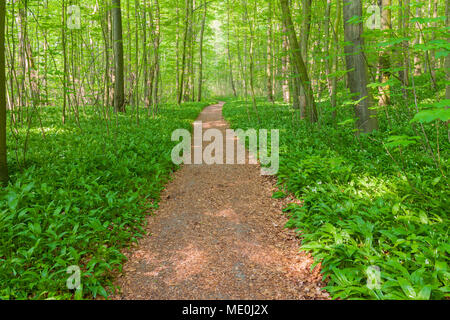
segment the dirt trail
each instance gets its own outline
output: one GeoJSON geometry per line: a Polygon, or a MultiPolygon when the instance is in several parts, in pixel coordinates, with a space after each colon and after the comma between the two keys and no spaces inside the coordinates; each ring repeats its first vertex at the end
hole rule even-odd
{"type": "MultiPolygon", "coordinates": [[[[143,238],[137,247],[126,253],[129,260],[124,267],[124,273],[115,282],[122,287],[122,292],[111,298],[116,299],[252,299],[326,299],[329,295],[319,290],[322,285],[318,271],[310,272],[311,258],[304,253],[298,253],[299,241],[292,232],[283,228],[286,220],[281,213],[282,202],[271,198],[274,187],[273,178],[261,177],[259,165],[185,165],[173,175],[173,179],[163,193],[159,208],[154,216],[149,216],[147,231],[151,235],[143,238]]],[[[216,128],[223,131],[229,127],[222,118],[222,104],[206,107],[197,120],[203,121],[203,129],[216,128]]]]}

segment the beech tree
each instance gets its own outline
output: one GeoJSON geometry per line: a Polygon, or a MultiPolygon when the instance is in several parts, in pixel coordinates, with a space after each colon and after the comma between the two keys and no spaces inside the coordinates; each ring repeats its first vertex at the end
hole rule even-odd
{"type": "Polygon", "coordinates": [[[373,105],[372,95],[368,89],[368,79],[366,59],[363,52],[364,41],[362,37],[363,31],[363,25],[361,21],[356,22],[351,20],[355,17],[362,17],[362,5],[360,0],[343,0],[344,34],[345,41],[350,44],[345,46],[345,57],[348,75],[348,86],[353,96],[356,121],[356,127],[359,132],[370,132],[377,129],[378,125],[375,113],[372,109],[373,105]]]}
{"type": "Polygon", "coordinates": [[[295,69],[297,72],[301,82],[301,84],[305,91],[306,107],[306,113],[309,118],[311,122],[316,122],[318,119],[316,106],[310,81],[301,53],[301,48],[298,41],[292,21],[288,0],[280,0],[280,4],[282,9],[282,13],[283,21],[286,26],[287,30],[290,47],[292,52],[292,56],[294,63],[295,69]]]}
{"type": "Polygon", "coordinates": [[[112,0],[112,9],[113,31],[114,55],[115,68],[114,91],[114,105],[116,112],[125,112],[125,104],[124,81],[124,69],[123,46],[122,24],[121,1],[119,0],[112,0]]]}
{"type": "Polygon", "coordinates": [[[7,184],[8,180],[7,154],[6,141],[6,88],[5,65],[5,25],[6,5],[5,1],[1,1],[0,4],[0,181],[3,185],[7,184]]]}

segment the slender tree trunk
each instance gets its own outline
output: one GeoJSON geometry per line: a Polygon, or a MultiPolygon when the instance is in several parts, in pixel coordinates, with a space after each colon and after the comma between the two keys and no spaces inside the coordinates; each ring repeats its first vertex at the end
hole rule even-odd
{"type": "Polygon", "coordinates": [[[66,7],[65,0],[62,0],[62,41],[64,65],[63,76],[63,100],[62,119],[62,123],[65,124],[66,119],[67,97],[67,69],[66,37],[66,23],[67,25],[66,18],[67,18],[66,13],[66,7]]]}
{"type": "Polygon", "coordinates": [[[154,42],[154,65],[155,63],[154,71],[154,75],[153,96],[153,115],[156,115],[158,111],[159,97],[159,85],[160,63],[159,51],[160,49],[160,13],[159,0],[154,0],[155,15],[155,19],[154,42]]]}
{"type": "Polygon", "coordinates": [[[180,84],[180,89],[178,93],[178,104],[181,104],[184,92],[184,79],[185,75],[186,57],[186,50],[188,34],[189,27],[190,13],[190,0],[186,0],[185,3],[186,9],[185,7],[186,12],[185,21],[185,26],[183,44],[182,61],[181,65],[180,78],[179,86],[180,84]]]}
{"type": "MultiPolygon", "coordinates": [[[[342,1],[338,0],[337,2],[336,11],[337,9],[335,24],[333,34],[333,45],[335,48],[333,59],[333,72],[336,72],[338,70],[338,66],[339,60],[338,61],[339,43],[339,32],[341,24],[341,13],[342,13],[340,5],[342,1]]],[[[337,77],[335,74],[332,79],[331,90],[331,105],[333,109],[333,116],[334,120],[337,116],[337,112],[336,110],[337,104],[337,77]]]]}
{"type": "Polygon", "coordinates": [[[5,63],[5,31],[6,9],[6,1],[1,1],[0,4],[0,183],[4,185],[8,183],[9,178],[8,173],[7,161],[6,134],[6,86],[5,63]]]}
{"type": "Polygon", "coordinates": [[[237,94],[235,85],[233,77],[233,67],[231,54],[230,47],[230,13],[229,0],[227,2],[227,53],[228,57],[229,73],[232,91],[233,91],[233,96],[237,98],[237,94]]]}
{"type": "MultiPolygon", "coordinates": [[[[432,79],[436,79],[437,59],[435,58],[436,52],[434,49],[430,51],[430,71],[432,79]]],[[[434,19],[438,18],[438,1],[436,0],[430,0],[430,13],[433,12],[433,17],[434,19]]],[[[437,32],[433,31],[432,36],[432,40],[435,41],[436,39],[436,33],[437,32]]],[[[438,28],[438,24],[436,20],[433,24],[433,26],[436,30],[438,28]]]]}
{"type": "Polygon", "coordinates": [[[189,25],[189,46],[188,72],[187,77],[188,75],[187,83],[188,81],[186,96],[186,101],[195,101],[195,83],[194,60],[194,50],[196,37],[195,33],[194,24],[196,24],[194,11],[194,7],[196,0],[190,2],[191,6],[190,10],[191,14],[191,17],[189,25]]]}
{"type": "Polygon", "coordinates": [[[282,34],[282,56],[281,61],[282,67],[281,65],[282,81],[282,87],[283,99],[284,103],[290,103],[289,76],[289,54],[288,50],[289,50],[288,44],[287,29],[285,24],[283,21],[282,34]]]}
{"type": "Polygon", "coordinates": [[[302,85],[305,91],[306,102],[307,110],[307,116],[311,122],[317,122],[318,119],[316,106],[311,85],[307,70],[305,65],[301,54],[301,50],[294,28],[292,21],[288,0],[280,0],[281,7],[283,12],[282,14],[284,23],[286,24],[290,47],[292,54],[294,65],[297,72],[302,85]]]}
{"type": "Polygon", "coordinates": [[[143,19],[142,23],[143,39],[143,49],[142,53],[143,65],[143,82],[144,102],[144,106],[147,110],[147,113],[150,114],[150,105],[149,92],[149,88],[148,69],[149,71],[148,62],[148,54],[147,31],[147,0],[144,0],[143,5],[143,19]]]}
{"type": "Polygon", "coordinates": [[[135,96],[134,97],[136,109],[136,120],[138,127],[140,122],[139,115],[140,102],[139,87],[140,74],[139,65],[139,41],[138,32],[140,23],[139,6],[139,0],[135,0],[135,20],[136,18],[135,25],[135,64],[136,66],[135,71],[134,92],[135,96]]]}
{"type": "MultiPolygon", "coordinates": [[[[447,84],[446,85],[446,99],[450,99],[450,54],[447,54],[445,61],[444,68],[445,68],[447,84]]],[[[446,6],[445,10],[446,18],[446,26],[447,30],[449,29],[450,25],[450,0],[446,0],[446,6]]],[[[449,143],[450,141],[450,132],[449,128],[450,120],[445,124],[447,125],[448,137],[449,143]]],[[[450,42],[450,36],[447,36],[447,41],[450,42]]],[[[447,106],[447,108],[450,108],[450,106],[447,106]]]]}
{"type": "MultiPolygon", "coordinates": [[[[402,89],[403,99],[408,99],[408,95],[407,88],[409,85],[409,62],[408,55],[407,51],[409,50],[409,40],[404,40],[401,45],[402,46],[401,57],[400,66],[401,64],[401,69],[399,72],[399,77],[402,82],[402,89]]],[[[405,38],[408,36],[409,16],[409,0],[399,0],[399,31],[403,38],[405,38]]]]}
{"type": "Polygon", "coordinates": [[[378,123],[371,109],[373,104],[371,95],[367,87],[368,82],[367,71],[367,64],[362,50],[364,42],[362,37],[363,29],[362,23],[348,23],[349,20],[355,16],[362,17],[362,7],[361,0],[343,0],[344,32],[345,42],[349,44],[345,46],[345,50],[348,80],[348,85],[353,97],[355,104],[354,108],[356,120],[357,134],[361,132],[370,132],[378,128],[378,123]]]}
{"type": "Polygon", "coordinates": [[[272,55],[272,32],[273,34],[272,25],[272,0],[269,0],[268,16],[267,23],[267,58],[266,71],[267,95],[269,103],[274,101],[273,86],[273,65],[272,60],[273,62],[272,55]]]}
{"type": "MultiPolygon", "coordinates": [[[[390,8],[391,4],[391,0],[382,0],[380,5],[381,13],[381,27],[384,32],[389,32],[392,28],[391,10],[390,8]]],[[[390,50],[386,49],[380,53],[379,60],[379,65],[381,81],[383,83],[389,82],[390,74],[388,70],[391,64],[389,56],[390,50]]],[[[387,107],[390,103],[390,88],[388,84],[383,86],[379,87],[380,96],[380,100],[379,102],[380,106],[387,107]]],[[[386,38],[390,37],[390,35],[385,34],[386,38]]]]}
{"type": "Polygon", "coordinates": [[[326,4],[325,17],[323,24],[324,39],[325,43],[323,49],[322,48],[322,53],[325,57],[324,61],[327,79],[328,92],[331,98],[331,78],[329,75],[332,73],[331,68],[332,61],[330,55],[330,34],[331,10],[331,0],[326,0],[326,4]],[[327,52],[328,53],[328,57],[326,57],[327,52]]]}
{"type": "MultiPolygon", "coordinates": [[[[311,8],[312,0],[302,0],[302,10],[303,16],[301,30],[300,45],[302,58],[304,62],[307,70],[308,62],[308,46],[309,38],[311,23],[311,8]]],[[[299,91],[299,102],[301,113],[302,118],[306,117],[307,102],[307,98],[302,84],[297,81],[299,83],[297,84],[299,91]]]]}
{"type": "Polygon", "coordinates": [[[205,26],[207,11],[207,4],[206,0],[204,0],[204,11],[200,35],[199,52],[199,63],[198,90],[198,95],[197,100],[199,103],[202,99],[202,93],[203,73],[203,42],[205,26]]]}
{"type": "Polygon", "coordinates": [[[125,112],[125,106],[124,83],[124,67],[123,48],[122,25],[122,20],[121,7],[120,0],[112,0],[112,8],[113,30],[114,52],[115,69],[114,102],[115,112],[125,112]]]}
{"type": "Polygon", "coordinates": [[[179,36],[180,38],[179,31],[179,19],[180,21],[179,12],[179,0],[177,0],[176,3],[176,97],[178,100],[178,94],[180,91],[180,83],[179,56],[179,36]]]}
{"type": "MultiPolygon", "coordinates": [[[[446,99],[450,99],[450,54],[447,54],[446,58],[445,59],[445,69],[447,81],[446,88],[446,99]]],[[[446,17],[446,25],[447,31],[450,26],[450,0],[446,0],[446,7],[445,11],[446,17]]],[[[450,42],[450,36],[447,36],[447,41],[450,42]]]]}
{"type": "MultiPolygon", "coordinates": [[[[254,68],[255,65],[254,60],[255,59],[254,48],[255,42],[253,29],[253,25],[254,18],[252,22],[248,16],[247,3],[245,0],[245,20],[247,21],[249,28],[250,33],[249,54],[249,60],[250,58],[249,67],[250,78],[249,80],[252,99],[252,103],[253,109],[257,117],[258,121],[260,120],[257,108],[256,99],[255,89],[254,68]]],[[[256,10],[256,2],[255,4],[255,12],[256,10]]]]}
{"type": "MultiPolygon", "coordinates": [[[[423,73],[421,58],[421,54],[417,53],[414,56],[414,76],[419,76],[423,73]]],[[[423,43],[422,34],[421,32],[417,31],[417,32],[415,40],[415,45],[423,43]]],[[[422,16],[422,10],[419,6],[416,9],[416,18],[421,18],[422,16]]]]}

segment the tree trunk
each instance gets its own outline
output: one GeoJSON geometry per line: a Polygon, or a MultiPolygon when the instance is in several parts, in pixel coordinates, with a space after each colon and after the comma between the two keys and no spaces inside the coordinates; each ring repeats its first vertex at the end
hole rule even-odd
{"type": "Polygon", "coordinates": [[[116,112],[125,112],[125,106],[124,83],[124,68],[123,47],[122,28],[122,24],[121,7],[120,0],[112,0],[113,35],[114,47],[115,76],[114,83],[114,106],[116,112]]]}
{"type": "Polygon", "coordinates": [[[288,0],[280,0],[282,11],[283,20],[286,25],[288,33],[290,48],[295,68],[297,72],[305,92],[307,111],[307,116],[311,122],[317,122],[318,119],[316,106],[311,85],[305,64],[304,63],[301,53],[301,49],[297,39],[292,21],[288,0]]]}
{"type": "MultiPolygon", "coordinates": [[[[447,84],[446,85],[446,99],[450,99],[450,54],[447,54],[445,61],[444,68],[445,68],[447,84]]],[[[446,0],[446,6],[445,10],[446,18],[446,25],[447,31],[450,26],[450,0],[446,0]]],[[[448,121],[447,122],[448,140],[450,143],[450,132],[449,128],[450,120],[448,121]]],[[[450,42],[450,37],[448,36],[446,41],[450,42]]],[[[447,108],[450,108],[450,106],[447,106],[447,108]]]]}
{"type": "Polygon", "coordinates": [[[66,118],[67,96],[67,69],[66,37],[66,8],[65,1],[63,0],[62,3],[62,41],[64,65],[63,76],[63,100],[62,119],[62,123],[65,124],[66,118]]]}
{"type": "Polygon", "coordinates": [[[197,100],[199,103],[202,99],[202,93],[203,73],[203,42],[205,25],[207,12],[207,4],[206,0],[204,0],[204,11],[200,35],[199,52],[199,66],[198,87],[198,95],[197,100]]]}
{"type": "Polygon", "coordinates": [[[153,99],[153,113],[155,116],[158,112],[159,98],[159,88],[160,66],[160,59],[159,55],[160,47],[160,10],[159,1],[155,0],[154,2],[156,19],[155,23],[154,42],[154,61],[155,65],[154,70],[154,74],[153,99]]]}
{"type": "MultiPolygon", "coordinates": [[[[423,73],[421,58],[421,53],[417,53],[415,54],[414,55],[414,76],[419,76],[423,73]]],[[[415,45],[423,43],[422,33],[421,32],[417,30],[416,32],[415,45]]],[[[421,7],[417,7],[416,10],[416,18],[421,18],[422,16],[422,11],[421,7]]]]}
{"type": "MultiPolygon", "coordinates": [[[[308,64],[308,44],[310,31],[311,21],[311,8],[312,0],[302,0],[302,13],[303,17],[302,21],[300,42],[301,54],[306,67],[308,64]]],[[[302,118],[306,117],[307,101],[305,90],[297,78],[297,84],[299,92],[299,102],[301,113],[302,118]]]]}
{"type": "MultiPolygon", "coordinates": [[[[447,81],[446,88],[446,99],[450,99],[450,54],[447,54],[446,58],[445,59],[445,69],[447,81]]],[[[446,11],[445,9],[446,17],[446,25],[447,31],[450,26],[450,0],[446,0],[446,11]]],[[[446,41],[450,42],[450,37],[448,36],[446,41]]]]}
{"type": "Polygon", "coordinates": [[[233,77],[233,69],[231,53],[230,48],[230,13],[229,0],[227,2],[227,51],[229,68],[230,78],[231,85],[234,97],[237,97],[237,94],[235,85],[233,77]]]}
{"type": "Polygon", "coordinates": [[[268,101],[270,102],[274,102],[273,84],[273,80],[272,47],[272,11],[272,0],[269,0],[268,16],[267,35],[267,62],[266,69],[267,93],[268,101]]]}
{"type": "MultiPolygon", "coordinates": [[[[403,82],[403,86],[402,90],[403,94],[403,98],[406,100],[408,97],[408,93],[407,88],[409,85],[410,63],[408,51],[409,51],[409,40],[404,40],[402,44],[402,70],[400,71],[401,75],[400,77],[403,82]]],[[[405,38],[409,35],[409,20],[410,0],[405,0],[404,4],[400,1],[401,19],[402,36],[405,38]]]]}
{"type": "MultiPolygon", "coordinates": [[[[341,10],[340,6],[341,2],[337,1],[335,25],[333,31],[333,45],[335,48],[333,59],[333,72],[336,72],[338,69],[338,65],[339,59],[338,61],[339,43],[339,28],[341,24],[341,10]]],[[[335,120],[337,116],[336,105],[337,107],[337,77],[338,76],[334,75],[331,82],[331,104],[333,111],[332,115],[335,120]]]]}
{"type": "MultiPolygon", "coordinates": [[[[388,32],[392,29],[391,9],[387,7],[391,6],[391,0],[381,0],[381,27],[384,32],[388,32]]],[[[387,69],[391,68],[390,67],[389,49],[386,49],[380,53],[379,60],[379,65],[381,80],[382,83],[386,83],[390,77],[390,73],[387,69]]],[[[390,104],[390,89],[389,85],[383,85],[385,86],[379,87],[380,97],[379,105],[385,107],[390,104]]],[[[386,39],[390,37],[390,35],[385,34],[386,39]]]]}
{"type": "Polygon", "coordinates": [[[181,104],[183,96],[184,84],[185,69],[186,59],[186,49],[188,33],[189,28],[190,10],[190,1],[186,0],[185,3],[186,8],[185,25],[183,44],[182,60],[181,67],[180,75],[180,79],[179,83],[180,87],[178,94],[178,101],[177,99],[178,104],[181,104]]]}
{"type": "Polygon", "coordinates": [[[353,16],[362,17],[362,7],[361,0],[343,0],[344,32],[345,42],[349,44],[344,48],[348,73],[348,85],[353,97],[355,104],[354,108],[356,120],[357,134],[361,132],[370,132],[378,128],[377,120],[373,115],[371,108],[373,104],[371,95],[367,88],[368,81],[367,74],[367,64],[362,50],[364,42],[362,37],[363,29],[362,23],[347,23],[353,16]]]}
{"type": "Polygon", "coordinates": [[[179,19],[180,21],[179,12],[179,0],[177,0],[176,3],[176,46],[176,74],[176,89],[175,93],[178,100],[178,94],[180,90],[180,83],[179,56],[179,37],[180,39],[179,30],[179,19]]]}
{"type": "Polygon", "coordinates": [[[6,8],[6,1],[1,1],[0,4],[0,182],[5,186],[8,182],[9,177],[8,174],[7,160],[6,137],[6,86],[5,63],[5,30],[6,8]]]}
{"type": "Polygon", "coordinates": [[[283,99],[284,103],[290,103],[289,76],[289,61],[288,42],[288,38],[286,34],[287,32],[286,26],[283,22],[282,33],[282,56],[281,60],[282,66],[281,65],[282,81],[282,89],[283,99]]]}

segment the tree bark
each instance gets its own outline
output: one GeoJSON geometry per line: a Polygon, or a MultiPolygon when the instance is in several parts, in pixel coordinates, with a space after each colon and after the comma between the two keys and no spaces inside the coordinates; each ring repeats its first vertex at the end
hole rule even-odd
{"type": "Polygon", "coordinates": [[[8,174],[7,160],[6,135],[6,85],[5,62],[5,30],[6,8],[6,1],[1,1],[0,4],[0,182],[5,186],[8,182],[9,177],[8,174]]]}
{"type": "Polygon", "coordinates": [[[361,0],[343,0],[344,32],[345,42],[350,44],[345,46],[346,63],[348,72],[348,85],[353,97],[355,104],[354,108],[356,120],[357,135],[361,132],[370,132],[378,128],[378,123],[371,108],[373,104],[371,95],[367,87],[368,82],[367,71],[367,64],[362,50],[364,42],[362,37],[363,29],[362,23],[348,23],[348,20],[356,16],[362,18],[362,7],[361,0]]]}
{"type": "Polygon", "coordinates": [[[202,93],[203,73],[203,42],[205,26],[206,19],[207,13],[207,4],[206,0],[204,0],[204,12],[202,20],[201,32],[200,33],[199,54],[199,66],[198,87],[198,95],[197,100],[199,103],[202,99],[202,93]]]}
{"type": "Polygon", "coordinates": [[[178,98],[177,100],[178,104],[181,104],[183,96],[184,86],[185,69],[186,59],[186,49],[188,34],[189,27],[190,13],[190,1],[186,0],[185,3],[186,8],[185,25],[183,44],[182,61],[181,65],[180,78],[179,84],[180,88],[178,94],[178,98]]]}
{"type": "MultiPolygon", "coordinates": [[[[308,65],[308,46],[309,38],[311,23],[311,10],[312,0],[302,0],[302,10],[303,16],[301,30],[301,35],[300,42],[301,54],[306,67],[308,65]]],[[[305,95],[305,90],[297,78],[297,83],[299,94],[299,104],[302,118],[306,116],[307,102],[306,93],[305,95]]]]}
{"type": "Polygon", "coordinates": [[[231,54],[230,47],[230,13],[229,0],[227,2],[227,52],[228,58],[229,70],[231,86],[233,92],[233,96],[237,98],[237,94],[233,76],[233,67],[231,54]]]}
{"type": "MultiPolygon", "coordinates": [[[[341,2],[337,0],[336,13],[336,17],[333,32],[333,46],[335,50],[333,57],[333,67],[332,69],[335,73],[338,69],[338,65],[339,59],[338,61],[339,43],[339,28],[341,24],[341,8],[340,6],[341,2]]],[[[331,81],[331,88],[330,92],[331,96],[331,104],[333,111],[332,115],[335,120],[337,116],[336,105],[337,107],[337,77],[338,76],[334,75],[331,81]]]]}
{"type": "MultiPolygon", "coordinates": [[[[410,64],[409,55],[408,50],[409,52],[409,41],[405,40],[402,44],[402,56],[403,60],[402,64],[403,64],[400,78],[401,78],[403,82],[403,86],[402,90],[403,94],[403,98],[406,100],[408,97],[408,93],[407,88],[409,85],[410,64]]],[[[400,1],[401,18],[402,32],[402,36],[406,39],[409,34],[409,20],[410,12],[409,14],[410,6],[410,0],[405,0],[404,4],[400,1]]]]}
{"type": "Polygon", "coordinates": [[[290,84],[289,77],[289,54],[288,50],[289,50],[288,44],[287,29],[285,23],[283,23],[282,30],[282,56],[281,60],[282,66],[281,65],[282,81],[282,89],[283,99],[284,103],[290,103],[290,91],[289,82],[290,84]]]}
{"type": "Polygon", "coordinates": [[[154,60],[155,65],[154,72],[154,81],[155,81],[153,90],[153,112],[155,115],[158,113],[159,97],[159,92],[160,86],[159,88],[160,68],[160,52],[159,54],[160,48],[160,10],[159,1],[155,0],[154,2],[156,18],[155,25],[154,48],[154,60]]]}
{"type": "Polygon", "coordinates": [[[296,35],[292,21],[288,0],[280,0],[282,11],[283,20],[286,25],[288,33],[290,47],[295,68],[297,72],[305,92],[307,110],[306,111],[307,116],[311,122],[317,122],[318,119],[316,106],[311,85],[305,64],[304,63],[301,53],[301,49],[296,35]]]}
{"type": "Polygon", "coordinates": [[[270,102],[274,102],[273,81],[272,47],[272,32],[273,34],[272,25],[272,0],[269,0],[268,16],[267,35],[267,58],[266,73],[267,93],[268,101],[270,102]]]}
{"type": "MultiPolygon", "coordinates": [[[[392,29],[391,9],[387,7],[391,7],[391,0],[381,0],[381,27],[384,32],[388,32],[392,29]]],[[[391,65],[389,55],[389,49],[386,49],[380,53],[379,60],[379,65],[381,81],[382,83],[386,83],[390,77],[390,72],[386,69],[389,69],[391,65]]],[[[390,103],[390,88],[388,84],[383,86],[379,87],[380,96],[380,100],[379,102],[380,106],[387,107],[390,103]]],[[[384,35],[387,37],[389,35],[384,35]]]]}
{"type": "MultiPolygon", "coordinates": [[[[446,90],[446,99],[450,99],[450,54],[447,54],[446,58],[445,59],[445,69],[447,81],[446,90]]],[[[448,29],[450,26],[450,0],[446,0],[446,11],[445,9],[446,17],[446,28],[448,29]]],[[[447,41],[450,42],[450,37],[447,37],[447,41]]]]}
{"type": "Polygon", "coordinates": [[[114,83],[114,106],[116,112],[125,112],[125,106],[124,83],[124,68],[123,47],[122,26],[122,22],[121,7],[120,0],[112,0],[113,35],[114,47],[115,76],[114,83]]]}
{"type": "MultiPolygon", "coordinates": [[[[416,53],[413,60],[414,62],[414,76],[419,76],[423,73],[421,58],[422,54],[420,53],[416,53]]],[[[422,33],[418,30],[417,32],[414,44],[416,44],[415,45],[423,43],[422,33]]],[[[422,16],[422,11],[421,7],[417,7],[416,10],[416,18],[421,18],[422,16]]]]}
{"type": "MultiPolygon", "coordinates": [[[[447,54],[444,65],[446,76],[447,83],[446,88],[446,99],[450,99],[450,54],[447,54]]],[[[446,6],[445,10],[446,18],[446,25],[447,31],[450,26],[450,0],[446,0],[446,6]]],[[[447,126],[448,136],[448,140],[450,143],[450,132],[449,128],[450,120],[446,123],[447,126]]],[[[447,37],[447,41],[449,41],[450,43],[450,37],[447,37]]],[[[450,106],[447,106],[447,108],[450,108],[450,106]]]]}

